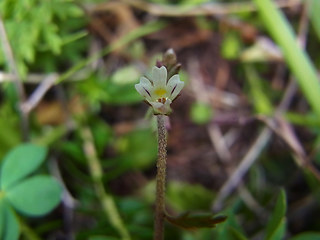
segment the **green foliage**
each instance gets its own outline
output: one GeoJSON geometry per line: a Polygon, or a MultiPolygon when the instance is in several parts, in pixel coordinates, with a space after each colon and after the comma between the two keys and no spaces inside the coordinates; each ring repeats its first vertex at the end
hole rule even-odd
{"type": "Polygon", "coordinates": [[[320,233],[318,232],[304,232],[306,233],[302,233],[295,236],[289,239],[290,240],[316,240],[320,239],[320,233]]]}
{"type": "Polygon", "coordinates": [[[252,100],[252,102],[257,113],[260,114],[270,115],[273,111],[273,108],[271,103],[269,99],[265,93],[265,89],[263,86],[262,80],[259,78],[256,72],[251,66],[247,66],[245,69],[247,78],[249,85],[250,89],[250,93],[252,100]]]}
{"type": "Polygon", "coordinates": [[[61,188],[57,181],[51,177],[47,176],[35,176],[29,178],[7,190],[5,193],[8,200],[15,209],[25,214],[33,216],[40,216],[45,214],[52,210],[60,202],[61,194],[61,188]]]}
{"type": "Polygon", "coordinates": [[[220,240],[228,239],[233,240],[242,240],[247,238],[244,236],[244,232],[240,225],[239,225],[237,220],[236,217],[236,209],[238,208],[239,202],[235,201],[234,205],[229,207],[227,211],[223,213],[228,217],[226,221],[219,226],[216,231],[214,237],[215,235],[215,239],[220,240]]]}
{"type": "Polygon", "coordinates": [[[313,196],[318,200],[316,201],[320,201],[320,196],[319,181],[318,179],[314,177],[314,175],[307,171],[305,171],[305,174],[306,180],[308,184],[313,196]]]}
{"type": "Polygon", "coordinates": [[[214,216],[214,214],[208,213],[200,213],[186,212],[176,217],[168,216],[167,214],[166,219],[172,224],[182,228],[190,230],[194,230],[200,228],[212,228],[216,227],[217,224],[224,222],[227,218],[226,216],[214,216]]]}
{"type": "Polygon", "coordinates": [[[254,0],[259,10],[259,12],[266,26],[281,48],[283,52],[285,60],[293,74],[294,74],[299,85],[301,89],[312,108],[315,113],[320,117],[320,86],[318,80],[317,72],[315,68],[307,54],[298,46],[293,30],[291,26],[280,10],[276,7],[274,2],[270,0],[254,0]]]}
{"type": "Polygon", "coordinates": [[[154,133],[149,129],[139,129],[141,130],[136,130],[129,133],[119,138],[116,142],[115,146],[118,152],[119,160],[119,167],[125,169],[144,169],[151,166],[154,163],[157,156],[157,142],[154,133]]]}
{"type": "MultiPolygon", "coordinates": [[[[23,77],[28,71],[27,64],[35,63],[37,52],[40,51],[45,50],[57,55],[61,54],[61,50],[64,43],[64,38],[70,39],[71,35],[63,34],[57,25],[57,23],[62,22],[69,18],[77,18],[82,16],[82,11],[74,4],[70,1],[58,0],[47,1],[35,0],[20,0],[16,1],[6,0],[0,1],[0,11],[5,23],[5,27],[7,31],[9,40],[14,52],[14,55],[18,64],[19,72],[23,77]]],[[[0,54],[0,65],[5,63],[3,55],[0,54]]]]}
{"type": "Polygon", "coordinates": [[[13,211],[6,201],[0,199],[0,238],[4,240],[13,240],[18,239],[19,235],[19,224],[15,215],[13,211]]]}
{"type": "Polygon", "coordinates": [[[82,82],[78,84],[78,89],[85,97],[88,102],[95,106],[98,106],[102,103],[115,104],[113,105],[130,104],[135,103],[141,101],[141,97],[134,88],[134,84],[136,84],[141,74],[132,65],[127,67],[121,68],[109,77],[105,78],[106,77],[100,78],[96,76],[92,76],[82,82]]]}
{"type": "Polygon", "coordinates": [[[191,209],[196,210],[206,210],[210,208],[210,205],[214,197],[214,194],[200,185],[190,184],[185,183],[176,181],[169,181],[167,189],[167,198],[168,204],[177,211],[180,212],[191,210],[191,209]]]}
{"type": "Polygon", "coordinates": [[[285,232],[286,224],[286,220],[285,216],[287,207],[285,191],[282,189],[278,198],[275,208],[269,221],[266,227],[266,235],[265,239],[268,240],[279,240],[283,239],[285,232]]]}
{"type": "Polygon", "coordinates": [[[121,240],[118,238],[112,237],[98,236],[93,236],[88,239],[90,240],[121,240]]]}
{"type": "Polygon", "coordinates": [[[197,103],[193,103],[191,107],[190,116],[192,121],[197,124],[204,124],[208,123],[211,119],[213,115],[213,111],[211,106],[207,104],[199,102],[195,102],[197,103]]]}
{"type": "Polygon", "coordinates": [[[0,239],[13,240],[18,239],[19,233],[19,225],[13,210],[14,209],[24,214],[32,216],[40,216],[45,214],[52,210],[60,202],[62,191],[60,184],[50,176],[37,176],[27,177],[38,168],[45,158],[47,150],[42,147],[30,144],[24,144],[18,146],[8,153],[4,159],[1,168],[0,183],[1,181],[0,196],[0,229],[5,229],[0,234],[0,239]]]}
{"type": "MultiPolygon", "coordinates": [[[[202,4],[207,3],[210,1],[208,0],[177,0],[173,2],[177,4],[177,5],[186,6],[191,6],[198,5],[202,4]]],[[[172,1],[170,0],[149,0],[154,3],[165,4],[172,4],[172,1]]]]}
{"type": "Polygon", "coordinates": [[[96,120],[98,121],[95,121],[93,126],[92,127],[92,133],[95,141],[95,145],[97,149],[98,153],[102,155],[102,154],[106,147],[107,146],[112,143],[113,137],[113,131],[111,127],[109,125],[102,121],[96,120]]]}
{"type": "Polygon", "coordinates": [[[138,101],[142,99],[140,97],[137,93],[134,88],[134,83],[127,83],[119,84],[118,82],[110,81],[107,87],[105,92],[106,96],[106,103],[117,104],[115,105],[124,104],[130,104],[138,102],[138,101]]]}
{"type": "Polygon", "coordinates": [[[3,103],[1,107],[0,108],[0,130],[1,134],[6,137],[4,137],[0,138],[0,160],[4,156],[8,149],[10,149],[17,145],[21,140],[21,133],[19,127],[19,120],[17,114],[13,111],[8,103],[3,103]]]}
{"type": "Polygon", "coordinates": [[[123,214],[128,223],[128,228],[132,234],[136,239],[151,239],[153,234],[153,229],[152,231],[153,223],[153,216],[152,209],[149,208],[149,203],[145,202],[145,199],[141,198],[135,198],[130,197],[119,200],[119,209],[123,214]]]}
{"type": "Polygon", "coordinates": [[[236,34],[235,34],[230,33],[225,35],[222,44],[221,53],[224,58],[229,59],[236,59],[238,56],[241,48],[239,38],[236,34]]]}
{"type": "Polygon", "coordinates": [[[47,149],[36,145],[28,144],[23,144],[25,145],[20,145],[13,150],[8,153],[4,159],[3,165],[1,169],[1,189],[5,191],[11,188],[28,175],[36,170],[45,159],[47,153],[47,149]]]}
{"type": "Polygon", "coordinates": [[[307,0],[307,1],[310,6],[309,16],[311,20],[313,26],[317,34],[319,39],[320,39],[320,19],[318,14],[320,10],[320,2],[316,0],[307,0]]]}
{"type": "Polygon", "coordinates": [[[237,240],[245,240],[249,239],[245,236],[239,231],[237,229],[230,226],[228,229],[229,231],[229,233],[232,238],[232,239],[237,240]]]}
{"type": "Polygon", "coordinates": [[[307,126],[311,128],[317,127],[318,129],[320,126],[320,124],[319,119],[316,114],[312,113],[307,113],[303,115],[292,112],[287,112],[285,115],[286,119],[293,124],[297,125],[306,126],[307,126]]]}

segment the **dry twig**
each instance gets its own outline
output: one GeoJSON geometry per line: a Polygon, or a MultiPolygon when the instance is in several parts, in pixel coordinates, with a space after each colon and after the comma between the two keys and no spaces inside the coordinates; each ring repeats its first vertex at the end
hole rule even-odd
{"type": "MultiPolygon", "coordinates": [[[[238,184],[251,166],[256,160],[262,150],[266,145],[269,141],[271,137],[271,131],[268,127],[264,127],[259,136],[241,161],[240,165],[238,167],[227,181],[222,187],[213,205],[213,209],[217,209],[221,208],[223,200],[229,195],[238,184]]],[[[289,106],[294,95],[297,89],[297,86],[292,76],[291,81],[287,87],[284,95],[274,114],[274,118],[269,120],[268,125],[271,129],[275,129],[289,145],[293,149],[298,165],[308,167],[306,168],[310,171],[319,179],[320,175],[313,166],[309,164],[307,158],[305,158],[304,150],[297,139],[293,140],[290,138],[294,137],[293,131],[287,131],[291,128],[286,123],[286,130],[277,128],[277,118],[280,118],[289,106]]],[[[304,11],[302,15],[299,27],[298,40],[302,48],[306,47],[305,46],[308,26],[308,20],[306,12],[308,8],[308,5],[305,5],[304,11]]]]}
{"type": "MultiPolygon", "coordinates": [[[[123,2],[136,8],[147,12],[153,15],[162,16],[178,17],[195,16],[210,16],[214,15],[216,16],[235,13],[244,12],[251,12],[257,10],[256,6],[252,2],[226,3],[211,3],[203,4],[199,6],[187,6],[163,5],[151,3],[143,0],[120,0],[123,2]]],[[[278,0],[276,5],[280,8],[283,8],[296,6],[300,4],[302,0],[278,0]]],[[[93,11],[105,11],[106,6],[105,2],[101,4],[99,4],[92,8],[93,11]]]]}
{"type": "Polygon", "coordinates": [[[14,82],[18,97],[19,101],[19,111],[21,119],[21,127],[23,135],[23,137],[26,141],[29,137],[29,125],[28,114],[24,113],[21,108],[21,104],[24,102],[26,97],[24,87],[22,81],[22,80],[19,75],[18,69],[15,61],[14,56],[7,34],[4,23],[0,14],[0,39],[3,49],[5,57],[7,61],[8,67],[10,72],[14,77],[14,82]]]}
{"type": "Polygon", "coordinates": [[[49,89],[53,86],[55,82],[58,77],[54,74],[50,74],[42,81],[34,91],[27,101],[24,102],[21,106],[22,111],[26,114],[29,114],[38,104],[44,96],[49,89]]]}
{"type": "MultiPolygon", "coordinates": [[[[221,160],[226,163],[231,161],[232,155],[229,150],[230,145],[227,144],[234,141],[232,140],[227,141],[225,137],[222,133],[219,125],[214,123],[209,124],[207,128],[212,144],[221,160]]],[[[210,102],[210,95],[207,89],[209,89],[204,86],[197,62],[194,59],[192,62],[190,61],[189,65],[191,80],[192,89],[194,90],[194,94],[197,100],[209,104],[210,102]]],[[[255,213],[260,216],[265,214],[263,209],[257,202],[243,184],[241,184],[241,178],[240,181],[236,183],[239,184],[238,189],[240,196],[247,205],[255,213]]],[[[228,172],[229,176],[232,174],[229,170],[228,172]]]]}

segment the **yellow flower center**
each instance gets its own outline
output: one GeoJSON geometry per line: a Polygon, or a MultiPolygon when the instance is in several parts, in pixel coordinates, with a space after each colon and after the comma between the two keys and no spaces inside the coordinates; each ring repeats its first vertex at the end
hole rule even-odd
{"type": "Polygon", "coordinates": [[[165,96],[165,95],[167,92],[165,89],[161,88],[157,89],[153,92],[159,97],[161,97],[165,96]]]}

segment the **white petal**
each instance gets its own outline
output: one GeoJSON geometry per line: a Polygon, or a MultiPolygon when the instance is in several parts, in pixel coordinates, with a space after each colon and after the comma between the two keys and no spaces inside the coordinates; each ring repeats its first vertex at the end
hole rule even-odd
{"type": "Polygon", "coordinates": [[[152,99],[152,86],[150,82],[147,78],[143,77],[140,78],[140,83],[136,84],[135,87],[139,94],[146,98],[147,100],[151,101],[152,99]]]}
{"type": "Polygon", "coordinates": [[[152,70],[152,80],[155,88],[165,88],[167,80],[167,71],[166,67],[162,66],[161,68],[154,66],[152,70]]]}
{"type": "Polygon", "coordinates": [[[179,75],[177,74],[173,76],[169,79],[167,86],[168,95],[169,95],[171,100],[174,100],[180,92],[184,86],[184,82],[181,81],[179,75]]]}
{"type": "Polygon", "coordinates": [[[151,82],[148,78],[144,77],[141,77],[140,79],[140,83],[146,84],[147,85],[151,88],[152,87],[152,83],[151,82]]]}

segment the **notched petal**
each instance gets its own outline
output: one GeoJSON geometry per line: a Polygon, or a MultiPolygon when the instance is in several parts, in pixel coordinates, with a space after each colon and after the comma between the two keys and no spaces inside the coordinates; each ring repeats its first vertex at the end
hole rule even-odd
{"type": "Polygon", "coordinates": [[[166,67],[163,66],[159,68],[157,67],[153,67],[152,72],[152,77],[153,83],[155,88],[164,88],[166,86],[167,78],[167,71],[166,67]]]}
{"type": "Polygon", "coordinates": [[[148,78],[144,76],[145,77],[141,77],[140,79],[140,83],[146,84],[147,85],[151,88],[153,84],[152,80],[151,80],[148,78]]]}

